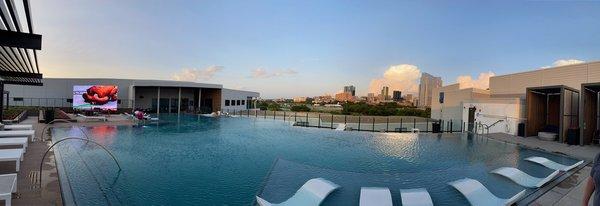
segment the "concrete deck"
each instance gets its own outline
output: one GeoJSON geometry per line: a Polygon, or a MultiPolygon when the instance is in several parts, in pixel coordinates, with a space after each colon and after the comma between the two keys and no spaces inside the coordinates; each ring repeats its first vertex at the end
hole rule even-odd
{"type": "MultiPolygon", "coordinates": [[[[600,153],[600,147],[588,145],[584,146],[562,144],[562,143],[541,140],[534,137],[528,137],[526,138],[500,133],[486,135],[490,138],[504,142],[516,144],[525,147],[531,148],[567,155],[575,158],[584,160],[590,163],[586,166],[561,182],[556,186],[541,196],[529,205],[543,206],[550,205],[567,206],[582,205],[583,197],[583,190],[585,186],[585,180],[590,176],[591,166],[590,168],[591,163],[597,154],[600,153]]],[[[592,206],[592,200],[587,204],[592,206]]]]}

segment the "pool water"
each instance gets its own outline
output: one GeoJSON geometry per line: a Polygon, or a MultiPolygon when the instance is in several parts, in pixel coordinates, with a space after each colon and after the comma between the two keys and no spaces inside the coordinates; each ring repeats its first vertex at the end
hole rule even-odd
{"type": "MultiPolygon", "coordinates": [[[[467,177],[479,180],[498,196],[506,198],[524,189],[507,179],[488,172],[502,166],[515,167],[537,177],[549,175],[551,170],[523,160],[530,156],[542,156],[563,164],[576,163],[575,159],[463,134],[426,134],[353,132],[314,128],[293,127],[290,122],[256,118],[211,118],[192,115],[160,115],[161,122],[136,127],[128,126],[100,126],[83,128],[87,136],[105,147],[113,153],[122,167],[120,172],[110,157],[100,147],[77,140],[69,140],[57,145],[57,160],[64,199],[79,205],[247,205],[254,204],[255,196],[259,195],[272,202],[280,202],[291,196],[306,180],[316,177],[325,177],[343,187],[325,199],[324,205],[358,205],[360,186],[383,186],[391,189],[395,203],[400,205],[399,189],[417,188],[422,187],[428,189],[435,205],[465,205],[468,201],[446,183],[467,177]]],[[[67,136],[86,137],[77,127],[53,128],[52,133],[54,142],[67,136]]]]}

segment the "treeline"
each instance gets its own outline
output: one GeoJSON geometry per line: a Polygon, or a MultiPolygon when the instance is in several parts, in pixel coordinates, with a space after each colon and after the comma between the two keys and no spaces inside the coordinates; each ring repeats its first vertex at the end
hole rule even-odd
{"type": "Polygon", "coordinates": [[[383,103],[376,105],[370,105],[362,102],[360,103],[350,103],[342,104],[343,108],[341,113],[347,115],[361,115],[384,116],[407,116],[430,117],[431,111],[429,108],[425,109],[425,110],[413,107],[401,106],[393,102],[389,103],[383,103]]]}

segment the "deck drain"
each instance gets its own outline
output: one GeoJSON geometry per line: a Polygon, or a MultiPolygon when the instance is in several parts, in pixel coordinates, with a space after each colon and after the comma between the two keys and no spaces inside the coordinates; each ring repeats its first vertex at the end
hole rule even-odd
{"type": "Polygon", "coordinates": [[[39,176],[40,175],[39,171],[30,171],[28,175],[27,174],[27,179],[28,179],[30,183],[31,189],[36,189],[40,187],[39,176]]]}

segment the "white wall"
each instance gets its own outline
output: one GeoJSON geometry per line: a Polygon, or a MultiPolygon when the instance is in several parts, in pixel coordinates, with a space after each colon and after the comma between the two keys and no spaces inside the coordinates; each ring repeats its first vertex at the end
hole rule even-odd
{"type": "MultiPolygon", "coordinates": [[[[236,90],[228,89],[223,88],[225,89],[222,89],[221,102],[221,111],[227,111],[231,112],[235,111],[246,110],[247,108],[246,104],[247,105],[248,103],[252,104],[252,102],[248,102],[248,98],[257,98],[259,97],[259,93],[255,92],[236,90]],[[236,104],[238,99],[239,100],[245,104],[241,105],[235,105],[231,104],[231,101],[236,101],[236,104]],[[226,100],[230,100],[230,102],[229,107],[225,105],[226,100]]],[[[252,107],[254,105],[251,105],[251,109],[252,107]]]]}
{"type": "Polygon", "coordinates": [[[500,120],[503,120],[490,128],[489,133],[505,133],[513,135],[517,135],[518,124],[524,120],[521,116],[524,103],[523,101],[517,98],[507,99],[502,99],[497,98],[493,99],[487,99],[467,101],[463,103],[463,110],[462,115],[463,121],[468,122],[469,108],[474,107],[476,108],[475,117],[475,122],[479,122],[487,125],[491,125],[500,120]]]}

